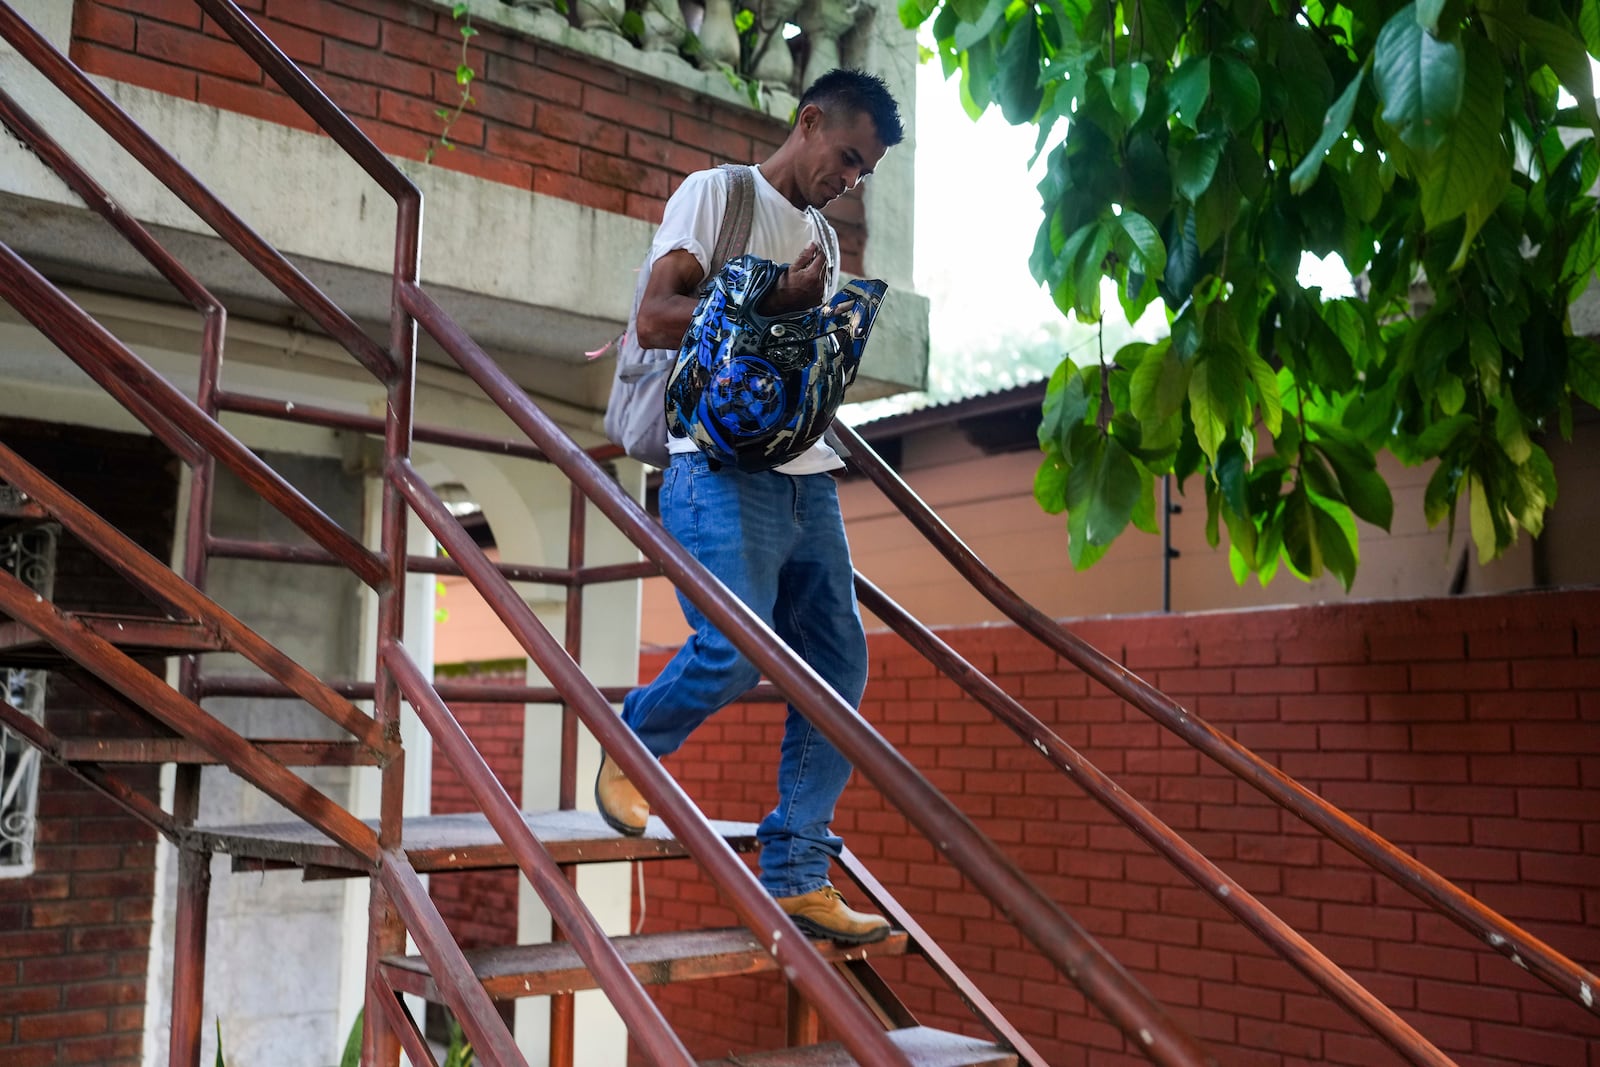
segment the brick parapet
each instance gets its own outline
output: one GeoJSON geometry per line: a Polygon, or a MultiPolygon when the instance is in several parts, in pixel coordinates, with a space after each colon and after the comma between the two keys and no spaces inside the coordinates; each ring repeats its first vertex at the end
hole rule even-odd
{"type": "MultiPolygon", "coordinates": [[[[1083,621],[1073,629],[1284,770],[1574,959],[1593,968],[1600,955],[1600,696],[1600,590],[1083,621]]],[[[1453,1057],[1483,1067],[1591,1067],[1600,1024],[1303,825],[1008,626],[942,630],[943,637],[1453,1057]]],[[[1399,1060],[1113,818],[941,681],[898,637],[871,638],[873,670],[862,712],[902,753],[945,790],[1051,896],[1093,934],[1227,1062],[1279,1067],[1308,1061],[1365,1066],[1399,1060]]],[[[933,848],[859,776],[844,797],[834,827],[1055,1065],[1140,1062],[1120,1036],[937,857],[933,848]]],[[[782,710],[776,705],[735,705],[710,721],[667,763],[713,818],[755,820],[770,807],[782,710]]],[[[656,995],[698,1056],[781,1044],[781,988],[762,978],[672,987],[656,995]],[[736,1034],[715,1005],[741,1004],[736,1034]]],[[[646,865],[645,930],[731,924],[734,916],[706,894],[690,863],[646,865]]],[[[961,1003],[920,965],[890,961],[880,965],[923,1022],[971,1029],[961,1003]]],[[[670,652],[644,656],[640,676],[655,674],[670,652]]]]}

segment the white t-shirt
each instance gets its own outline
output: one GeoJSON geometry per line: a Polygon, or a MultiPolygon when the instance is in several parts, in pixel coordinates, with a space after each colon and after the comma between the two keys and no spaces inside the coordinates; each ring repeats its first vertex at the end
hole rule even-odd
{"type": "MultiPolygon", "coordinates": [[[[650,267],[665,254],[682,248],[695,256],[703,272],[708,271],[727,202],[728,178],[717,169],[692,172],[666,203],[663,220],[656,234],[648,258],[650,267]]],[[[779,264],[793,262],[808,244],[816,242],[825,255],[832,242],[812,223],[812,214],[795,207],[754,167],[755,205],[747,252],[779,264]]],[[[814,474],[845,466],[835,451],[820,439],[811,449],[774,470],[787,475],[814,474]]],[[[668,436],[668,452],[674,454],[698,450],[690,438],[668,436]]],[[[839,264],[829,263],[825,291],[831,293],[839,289],[839,264]]]]}

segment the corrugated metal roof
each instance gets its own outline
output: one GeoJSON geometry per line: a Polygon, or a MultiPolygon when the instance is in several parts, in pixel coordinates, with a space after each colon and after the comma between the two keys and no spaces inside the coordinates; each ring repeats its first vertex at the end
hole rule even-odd
{"type": "Polygon", "coordinates": [[[881,439],[954,422],[969,417],[1041,405],[1048,380],[1042,377],[1033,381],[968,397],[940,402],[913,410],[885,416],[855,424],[854,428],[867,440],[881,439]]]}

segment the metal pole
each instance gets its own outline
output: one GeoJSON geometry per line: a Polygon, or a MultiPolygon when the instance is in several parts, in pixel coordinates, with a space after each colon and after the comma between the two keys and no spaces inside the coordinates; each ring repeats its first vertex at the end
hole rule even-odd
{"type": "Polygon", "coordinates": [[[1171,500],[1171,474],[1163,475],[1162,486],[1162,509],[1163,513],[1162,534],[1162,613],[1171,612],[1171,563],[1176,554],[1171,543],[1173,506],[1171,500]]]}

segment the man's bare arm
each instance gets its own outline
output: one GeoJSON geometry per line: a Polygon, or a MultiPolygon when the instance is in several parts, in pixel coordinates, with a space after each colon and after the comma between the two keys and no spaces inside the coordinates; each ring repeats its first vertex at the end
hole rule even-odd
{"type": "Polygon", "coordinates": [[[678,249],[667,253],[655,261],[637,315],[638,341],[643,348],[674,349],[679,347],[692,319],[698,300],[697,290],[705,274],[695,256],[686,250],[678,249]]]}
{"type": "MultiPolygon", "coordinates": [[[[670,349],[678,347],[689,327],[698,299],[698,289],[704,276],[695,255],[679,248],[667,253],[655,261],[637,316],[638,341],[645,348],[670,349]]],[[[824,298],[827,262],[813,242],[789,265],[761,307],[766,314],[780,314],[818,306],[824,298]]]]}

